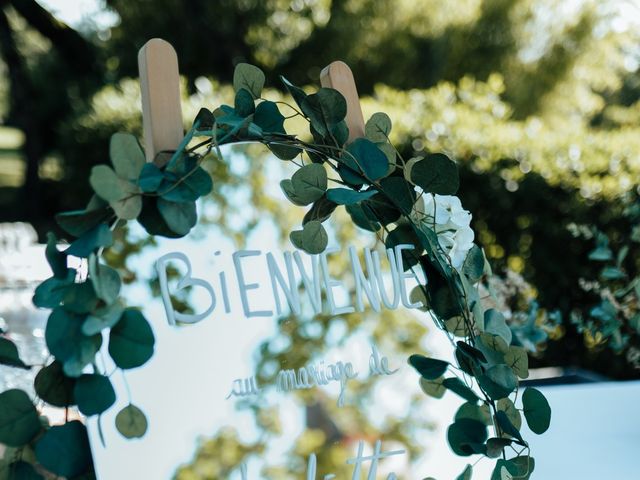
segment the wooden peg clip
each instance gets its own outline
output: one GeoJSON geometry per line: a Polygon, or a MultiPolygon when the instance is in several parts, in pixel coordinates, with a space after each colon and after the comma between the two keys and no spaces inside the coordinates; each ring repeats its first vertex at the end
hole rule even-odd
{"type": "Polygon", "coordinates": [[[138,60],[142,100],[144,143],[147,162],[153,161],[158,153],[165,151],[172,151],[177,149],[184,136],[182,117],[180,90],[180,84],[177,55],[172,45],[161,39],[156,38],[148,41],[139,51],[138,60]]]}
{"type": "Polygon", "coordinates": [[[336,89],[345,97],[347,105],[347,112],[345,120],[349,129],[349,136],[348,141],[350,142],[357,138],[365,136],[365,123],[353,74],[347,63],[340,61],[334,61],[322,70],[320,76],[321,86],[336,89]]]}

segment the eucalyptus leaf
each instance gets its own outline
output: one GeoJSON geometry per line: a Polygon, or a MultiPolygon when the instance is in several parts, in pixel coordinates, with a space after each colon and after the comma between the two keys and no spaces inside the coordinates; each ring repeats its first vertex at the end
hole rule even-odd
{"type": "Polygon", "coordinates": [[[201,197],[209,194],[213,188],[213,183],[210,175],[201,166],[195,166],[174,181],[164,181],[161,185],[159,193],[163,200],[181,203],[181,202],[188,203],[194,202],[201,197]]]}
{"type": "Polygon", "coordinates": [[[42,427],[40,423],[37,410],[29,397],[24,391],[16,389],[10,389],[0,393],[0,443],[12,447],[21,447],[29,442],[41,431],[42,427]]]}
{"type": "Polygon", "coordinates": [[[82,235],[86,232],[100,223],[108,220],[113,216],[113,212],[105,206],[93,209],[81,210],[65,212],[55,215],[55,219],[59,226],[66,232],[74,236],[78,237],[82,235]]]}
{"type": "Polygon", "coordinates": [[[239,89],[236,93],[234,107],[237,114],[241,117],[247,117],[251,115],[255,112],[255,105],[254,98],[251,93],[244,87],[239,89]]]}
{"type": "Polygon", "coordinates": [[[479,384],[484,391],[494,400],[498,400],[507,396],[517,387],[517,379],[509,366],[502,364],[491,366],[486,372],[477,378],[479,384]]]}
{"type": "Polygon", "coordinates": [[[79,421],[73,420],[62,425],[51,427],[35,444],[35,454],[38,462],[51,473],[67,478],[73,478],[86,472],[91,468],[92,460],[88,436],[85,426],[79,421]]]}
{"type": "Polygon", "coordinates": [[[327,190],[327,199],[339,205],[352,205],[354,204],[370,198],[377,193],[375,190],[363,191],[357,191],[346,188],[335,188],[327,190]]]}
{"type": "Polygon", "coordinates": [[[523,411],[525,418],[530,429],[535,433],[539,435],[543,433],[549,428],[551,416],[551,409],[548,402],[542,392],[532,387],[527,387],[522,395],[523,411]]]}
{"type": "Polygon", "coordinates": [[[398,176],[394,176],[381,179],[380,184],[381,189],[388,198],[392,200],[395,207],[400,211],[406,215],[410,214],[417,197],[417,194],[413,186],[403,178],[398,176]]]}
{"type": "Polygon", "coordinates": [[[467,464],[463,472],[457,477],[456,476],[456,480],[471,480],[472,476],[473,469],[471,465],[467,464]]]}
{"type": "Polygon", "coordinates": [[[317,254],[321,253],[325,250],[328,243],[328,236],[325,229],[320,222],[312,221],[304,225],[302,233],[302,237],[303,249],[310,254],[317,254]]]}
{"type": "Polygon", "coordinates": [[[513,443],[512,439],[504,438],[489,438],[486,443],[487,449],[487,456],[491,458],[498,458],[503,455],[504,449],[505,448],[513,443]]]}
{"type": "Polygon", "coordinates": [[[6,480],[44,480],[44,477],[37,472],[31,464],[24,461],[17,461],[10,464],[8,468],[9,470],[9,475],[6,480]]]}
{"type": "Polygon", "coordinates": [[[138,180],[138,185],[143,193],[157,192],[164,178],[163,172],[152,162],[147,162],[142,168],[138,180]]]}
{"type": "Polygon", "coordinates": [[[422,355],[415,354],[410,356],[408,362],[423,378],[430,380],[436,379],[442,376],[448,368],[449,363],[444,361],[432,358],[426,357],[422,355]]]}
{"type": "Polygon", "coordinates": [[[494,309],[490,309],[485,312],[484,323],[484,331],[491,334],[500,336],[508,346],[511,342],[512,338],[512,333],[503,315],[498,311],[494,309]]]}
{"type": "Polygon", "coordinates": [[[335,210],[337,208],[337,204],[327,199],[325,195],[313,203],[312,207],[305,215],[303,219],[303,225],[311,221],[316,221],[323,222],[327,220],[335,210]]]}
{"type": "Polygon", "coordinates": [[[321,88],[315,93],[307,96],[302,99],[300,106],[303,112],[309,119],[313,127],[322,137],[326,137],[329,133],[331,126],[340,122],[345,118],[347,110],[346,100],[337,90],[330,88],[321,88]]]}
{"type": "Polygon", "coordinates": [[[120,319],[124,310],[124,306],[121,300],[117,300],[112,303],[98,308],[86,317],[82,325],[82,334],[89,336],[100,333],[102,330],[113,327],[120,319]]]}
{"type": "Polygon", "coordinates": [[[455,415],[455,420],[466,418],[476,420],[481,422],[486,425],[490,425],[493,423],[491,417],[491,413],[489,407],[485,404],[478,405],[472,402],[466,402],[460,406],[455,415]]]}
{"type": "Polygon", "coordinates": [[[4,365],[17,368],[26,369],[30,369],[30,367],[21,360],[19,354],[18,350],[15,344],[10,340],[8,338],[0,337],[0,365],[4,365]]]}
{"type": "Polygon", "coordinates": [[[501,430],[508,435],[524,443],[524,441],[519,431],[512,423],[505,412],[501,410],[498,410],[495,415],[496,423],[501,430]]]}
{"type": "Polygon", "coordinates": [[[147,431],[148,425],[146,417],[142,411],[133,404],[130,404],[123,408],[117,415],[115,421],[116,429],[126,438],[130,439],[143,437],[147,431]]]}
{"type": "Polygon", "coordinates": [[[378,231],[381,227],[380,223],[374,220],[370,219],[368,215],[364,211],[363,206],[356,204],[346,205],[346,210],[349,214],[353,222],[359,227],[365,230],[374,232],[378,231]]]}
{"type": "Polygon", "coordinates": [[[504,363],[508,365],[519,378],[525,379],[529,377],[528,364],[528,356],[526,351],[523,347],[517,346],[510,346],[508,351],[504,357],[504,363]]]}
{"type": "Polygon", "coordinates": [[[40,284],[36,287],[32,301],[36,307],[45,308],[56,308],[63,300],[67,291],[74,283],[76,271],[70,268],[67,272],[67,277],[63,279],[55,277],[51,277],[40,284]]]}
{"type": "Polygon", "coordinates": [[[373,114],[371,118],[365,123],[365,136],[371,141],[375,143],[383,142],[387,142],[392,128],[392,122],[388,115],[382,112],[378,112],[373,114]]]}
{"type": "Polygon", "coordinates": [[[81,283],[75,283],[69,286],[64,295],[63,302],[65,309],[71,312],[81,314],[87,314],[98,306],[99,300],[95,292],[93,285],[91,281],[86,281],[81,283]]]}
{"type": "Polygon", "coordinates": [[[443,384],[444,378],[442,377],[436,378],[438,379],[429,380],[423,377],[420,377],[419,385],[424,393],[428,395],[437,399],[442,398],[445,392],[446,392],[446,388],[443,384]]]}
{"type": "Polygon", "coordinates": [[[146,161],[144,153],[137,139],[133,135],[126,133],[115,133],[110,140],[110,158],[113,165],[118,176],[126,180],[135,181],[138,177],[146,161]]]}
{"type": "Polygon", "coordinates": [[[89,259],[89,277],[93,285],[96,295],[107,304],[113,303],[118,297],[121,285],[121,281],[120,276],[117,271],[107,265],[101,264],[96,256],[92,255],[89,259]]]}
{"type": "Polygon", "coordinates": [[[108,377],[98,374],[83,374],[77,380],[74,389],[74,397],[77,403],[79,411],[87,416],[100,414],[107,410],[115,403],[116,397],[112,384],[108,377]]]}
{"type": "Polygon", "coordinates": [[[486,425],[479,421],[465,418],[454,421],[447,431],[447,436],[448,442],[452,450],[459,456],[469,456],[477,452],[477,446],[482,445],[488,437],[486,425]]]}
{"type": "Polygon", "coordinates": [[[99,248],[103,248],[110,247],[113,242],[113,234],[108,224],[101,223],[86,232],[72,243],[64,252],[67,255],[83,258],[88,258],[90,254],[99,248]]]}
{"type": "Polygon", "coordinates": [[[522,421],[521,417],[520,412],[516,407],[514,403],[508,398],[504,398],[499,400],[498,400],[496,405],[497,409],[504,412],[509,420],[516,429],[520,430],[522,425],[522,421]]]}
{"type": "Polygon", "coordinates": [[[81,329],[83,316],[69,312],[61,307],[57,307],[52,312],[46,324],[45,335],[46,344],[51,354],[62,363],[66,375],[77,377],[82,373],[82,368],[92,362],[101,345],[102,339],[100,335],[86,336],[82,333],[81,329]]]}
{"type": "Polygon", "coordinates": [[[245,89],[256,99],[260,98],[265,82],[265,75],[258,67],[245,63],[238,63],[235,68],[233,78],[233,85],[235,92],[245,89]]]}
{"type": "Polygon", "coordinates": [[[73,392],[75,387],[76,379],[65,375],[63,369],[63,365],[57,359],[39,371],[34,380],[34,386],[36,393],[40,399],[53,406],[63,408],[69,406],[75,405],[74,395],[73,392]]]}
{"type": "Polygon", "coordinates": [[[482,249],[474,244],[467,254],[461,270],[469,279],[473,283],[478,282],[481,278],[483,276],[485,259],[482,249]]]}
{"type": "Polygon", "coordinates": [[[426,158],[417,161],[413,164],[410,170],[410,178],[413,183],[422,188],[425,192],[443,195],[455,195],[459,187],[459,181],[457,165],[445,155],[441,153],[429,154],[426,158]]]}
{"type": "Polygon", "coordinates": [[[67,278],[68,271],[67,262],[67,254],[58,250],[57,245],[57,237],[51,232],[47,232],[47,244],[45,250],[45,255],[48,263],[52,270],[54,277],[61,279],[67,278]]]}
{"type": "Polygon", "coordinates": [[[129,369],[139,367],[145,363],[150,359],[154,351],[155,339],[152,329],[147,321],[139,310],[129,308],[125,310],[117,324],[111,328],[109,339],[109,353],[117,366],[123,369],[129,369]]]}
{"type": "Polygon", "coordinates": [[[187,203],[181,202],[180,203],[169,201],[163,198],[159,198],[157,203],[157,207],[160,214],[170,229],[178,235],[185,235],[197,224],[197,214],[195,202],[191,202],[187,203]]]}
{"type": "Polygon", "coordinates": [[[124,184],[122,179],[118,177],[115,171],[110,167],[106,165],[97,165],[92,168],[89,181],[96,194],[109,203],[117,201],[123,198],[126,194],[123,188],[124,184]]]}
{"type": "Polygon", "coordinates": [[[257,125],[266,133],[276,133],[285,134],[284,124],[285,118],[279,110],[275,102],[269,101],[263,101],[256,106],[253,121],[257,125]]]}
{"type": "Polygon", "coordinates": [[[385,154],[373,143],[365,138],[357,138],[346,147],[347,153],[342,156],[342,162],[352,171],[357,174],[362,174],[370,181],[376,181],[386,176],[389,169],[389,163],[385,154]]]}
{"type": "Polygon", "coordinates": [[[473,390],[466,385],[458,378],[454,377],[445,379],[442,383],[444,387],[460,396],[469,402],[476,402],[480,399],[473,390]]]}
{"type": "Polygon", "coordinates": [[[291,185],[295,193],[296,198],[300,200],[305,205],[311,204],[322,197],[327,189],[327,174],[325,168],[319,164],[311,163],[302,167],[295,172],[291,179],[291,185]]]}

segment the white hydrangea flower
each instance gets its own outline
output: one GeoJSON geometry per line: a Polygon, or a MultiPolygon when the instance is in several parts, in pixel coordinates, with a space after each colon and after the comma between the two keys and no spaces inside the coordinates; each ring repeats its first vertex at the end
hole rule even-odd
{"type": "Polygon", "coordinates": [[[454,268],[459,270],[463,264],[468,252],[472,248],[475,235],[470,226],[471,218],[471,213],[463,208],[458,197],[447,195],[437,195],[424,194],[414,206],[411,216],[414,221],[425,223],[433,229],[435,220],[435,229],[441,246],[449,257],[454,268]]]}

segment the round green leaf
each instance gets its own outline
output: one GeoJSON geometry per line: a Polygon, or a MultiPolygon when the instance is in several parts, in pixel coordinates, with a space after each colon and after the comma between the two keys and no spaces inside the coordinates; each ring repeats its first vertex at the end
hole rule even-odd
{"type": "Polygon", "coordinates": [[[77,381],[74,390],[74,396],[79,409],[84,415],[89,416],[99,414],[105,411],[115,403],[116,395],[112,385],[108,377],[98,374],[83,374],[77,381]]]}
{"type": "Polygon", "coordinates": [[[504,448],[512,444],[514,442],[510,439],[506,438],[497,438],[489,438],[486,443],[487,449],[487,456],[491,458],[496,458],[501,457],[504,451],[504,448]]]}
{"type": "Polygon", "coordinates": [[[517,379],[509,366],[502,364],[491,366],[484,374],[483,374],[478,377],[478,382],[481,388],[495,401],[508,396],[517,386],[517,379]]]}
{"type": "Polygon", "coordinates": [[[469,279],[473,283],[478,282],[483,275],[485,260],[484,254],[481,248],[474,244],[467,254],[461,270],[469,279]]]}
{"type": "Polygon", "coordinates": [[[143,167],[146,163],[145,155],[136,137],[127,133],[116,133],[111,137],[110,144],[110,158],[113,165],[118,176],[126,180],[135,181],[138,177],[143,167]]]}
{"type": "Polygon", "coordinates": [[[453,377],[443,380],[443,385],[444,387],[460,396],[469,402],[477,402],[479,398],[472,389],[467,386],[458,378],[453,377]]]}
{"type": "Polygon", "coordinates": [[[45,480],[39,473],[38,474],[32,465],[24,461],[16,461],[18,462],[11,463],[8,467],[9,476],[5,480],[45,480]]]}
{"type": "Polygon", "coordinates": [[[469,456],[477,452],[488,437],[486,425],[479,421],[465,418],[458,420],[448,427],[447,438],[451,448],[458,456],[469,456]]]}
{"type": "Polygon", "coordinates": [[[371,118],[366,122],[365,129],[365,136],[371,141],[376,143],[389,141],[387,140],[392,128],[392,122],[388,115],[382,112],[378,112],[373,114],[371,118]]]}
{"type": "Polygon", "coordinates": [[[415,354],[409,357],[408,361],[411,366],[418,371],[423,378],[430,380],[437,379],[443,375],[450,363],[444,361],[415,354]]]}
{"type": "Polygon", "coordinates": [[[419,383],[421,388],[424,393],[428,395],[437,399],[442,398],[446,390],[443,384],[444,377],[441,377],[433,380],[429,380],[421,376],[419,383]]]}
{"type": "Polygon", "coordinates": [[[459,181],[457,165],[445,155],[441,153],[427,155],[429,156],[412,164],[410,171],[410,178],[413,183],[422,188],[425,192],[443,195],[455,195],[459,187],[459,181]]]}
{"type": "Polygon", "coordinates": [[[148,361],[153,356],[155,340],[153,332],[149,324],[140,311],[129,308],[124,311],[119,321],[110,331],[109,344],[109,353],[118,367],[125,369],[129,369],[139,367],[148,361]]]}
{"type": "Polygon", "coordinates": [[[104,329],[113,327],[120,319],[124,309],[123,304],[121,300],[117,300],[113,303],[97,309],[87,316],[82,325],[82,334],[89,336],[100,333],[104,329]]]}
{"type": "Polygon", "coordinates": [[[476,420],[481,422],[486,425],[490,425],[493,423],[491,417],[491,412],[489,408],[486,404],[477,405],[476,403],[472,402],[466,402],[460,406],[455,415],[455,420],[466,418],[476,420]]]}
{"type": "Polygon", "coordinates": [[[93,285],[96,295],[107,304],[115,302],[118,297],[121,285],[121,281],[120,276],[117,271],[107,265],[101,264],[96,256],[92,255],[89,260],[89,277],[93,285]]]}
{"type": "Polygon", "coordinates": [[[513,371],[519,378],[525,379],[529,376],[528,365],[528,356],[525,348],[518,346],[510,346],[508,351],[504,357],[504,361],[513,371]]]}
{"type": "Polygon", "coordinates": [[[197,222],[197,214],[195,202],[180,202],[180,203],[169,201],[163,198],[159,198],[157,204],[158,210],[169,228],[178,235],[186,235],[194,227],[197,222]]]}
{"type": "Polygon", "coordinates": [[[332,126],[336,125],[345,118],[347,110],[346,101],[340,92],[332,88],[321,88],[314,94],[309,95],[302,99],[301,106],[302,111],[309,119],[313,128],[323,137],[327,136],[332,126]]]}
{"type": "Polygon", "coordinates": [[[291,185],[297,199],[304,205],[310,204],[322,197],[327,189],[327,174],[325,169],[321,164],[311,163],[302,167],[295,172],[291,179],[291,185]]]}
{"type": "Polygon", "coordinates": [[[75,401],[73,395],[76,379],[64,375],[62,364],[58,361],[54,361],[49,365],[41,369],[35,378],[34,383],[35,391],[39,398],[51,405],[62,408],[68,406],[75,405],[75,401]]]}
{"type": "Polygon", "coordinates": [[[456,476],[456,480],[471,480],[473,471],[472,466],[468,464],[462,473],[457,477],[456,476]]]}
{"type": "Polygon", "coordinates": [[[82,369],[94,360],[95,356],[101,345],[102,339],[101,335],[87,336],[81,332],[83,316],[69,312],[62,307],[58,307],[50,314],[45,331],[45,340],[50,353],[63,364],[64,371],[67,376],[77,377],[82,373],[82,369]]]}
{"type": "Polygon", "coordinates": [[[494,309],[489,309],[485,312],[484,321],[484,332],[500,336],[508,346],[511,342],[512,338],[512,333],[503,315],[498,311],[494,309]]]}
{"type": "Polygon", "coordinates": [[[97,165],[92,168],[89,181],[96,194],[109,203],[122,199],[125,195],[125,191],[123,189],[124,183],[117,175],[115,171],[110,167],[106,165],[97,165]]]}
{"type": "Polygon", "coordinates": [[[530,429],[537,434],[542,434],[549,428],[551,417],[551,410],[548,402],[542,393],[537,389],[529,387],[525,389],[522,398],[524,415],[530,429]]]}
{"type": "Polygon", "coordinates": [[[16,346],[13,342],[6,338],[0,336],[0,365],[5,365],[20,368],[27,369],[31,368],[27,365],[20,359],[18,350],[16,346]]]}
{"type": "MultiPolygon", "coordinates": [[[[253,122],[261,128],[266,133],[285,133],[284,124],[285,119],[274,102],[268,101],[263,101],[256,106],[253,122]]],[[[299,153],[299,148],[295,150],[299,153]]]]}
{"type": "Polygon", "coordinates": [[[521,417],[520,412],[509,398],[504,398],[497,401],[497,409],[504,412],[509,420],[516,429],[520,430],[522,425],[522,421],[521,417]]]}
{"type": "Polygon", "coordinates": [[[92,460],[88,437],[85,426],[80,422],[75,420],[59,426],[52,426],[35,445],[35,454],[39,463],[50,472],[69,479],[82,474],[91,468],[92,460]]]}
{"type": "Polygon", "coordinates": [[[313,220],[315,221],[310,221],[305,224],[302,231],[294,231],[290,233],[290,237],[291,241],[296,247],[301,249],[312,255],[321,253],[325,250],[328,243],[328,236],[321,222],[313,220]]]}
{"type": "Polygon", "coordinates": [[[153,162],[146,162],[141,170],[138,181],[138,185],[143,192],[147,193],[152,192],[156,192],[159,188],[164,178],[163,173],[153,162]]]}
{"type": "Polygon", "coordinates": [[[42,428],[37,411],[30,398],[24,391],[16,389],[11,389],[0,393],[0,443],[12,447],[20,447],[28,443],[40,432],[42,428]]]}
{"type": "Polygon", "coordinates": [[[504,411],[500,410],[496,412],[495,419],[496,423],[502,432],[524,443],[524,441],[519,431],[511,422],[507,416],[504,411]]]}
{"type": "Polygon", "coordinates": [[[233,78],[233,83],[234,91],[237,92],[244,88],[256,99],[260,97],[265,81],[265,75],[258,67],[245,63],[238,63],[235,68],[233,78]]]}
{"type": "Polygon", "coordinates": [[[237,115],[244,118],[249,116],[253,114],[255,110],[255,104],[254,99],[251,93],[245,88],[240,88],[236,93],[234,107],[237,115]]]}
{"type": "Polygon", "coordinates": [[[141,438],[146,433],[148,425],[146,417],[140,409],[134,405],[130,404],[118,413],[115,420],[116,427],[121,434],[126,438],[141,438]]]}
{"type": "Polygon", "coordinates": [[[370,198],[377,193],[375,190],[363,191],[357,191],[347,188],[335,188],[327,190],[327,199],[339,205],[351,205],[370,198]]]}
{"type": "Polygon", "coordinates": [[[385,154],[373,143],[365,138],[357,138],[346,147],[347,153],[343,155],[342,160],[347,167],[357,174],[364,174],[367,179],[371,181],[376,181],[386,176],[389,169],[389,163],[385,154]]]}

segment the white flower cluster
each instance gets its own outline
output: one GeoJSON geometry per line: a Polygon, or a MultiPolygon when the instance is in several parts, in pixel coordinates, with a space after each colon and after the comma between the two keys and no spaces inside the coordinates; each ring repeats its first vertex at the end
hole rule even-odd
{"type": "Polygon", "coordinates": [[[462,267],[467,254],[473,245],[474,233],[470,226],[471,218],[471,213],[463,208],[457,196],[424,194],[414,206],[411,218],[415,221],[424,223],[437,232],[440,245],[449,257],[454,268],[458,270],[462,267]]]}

